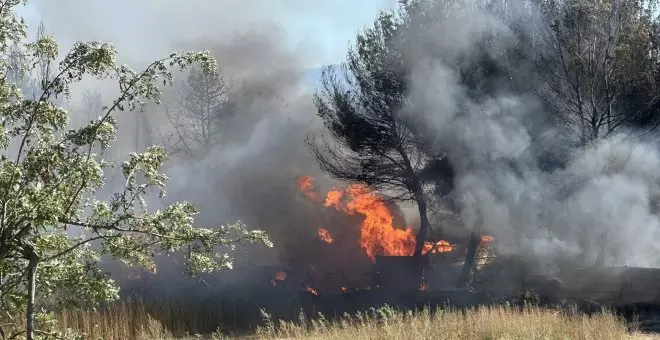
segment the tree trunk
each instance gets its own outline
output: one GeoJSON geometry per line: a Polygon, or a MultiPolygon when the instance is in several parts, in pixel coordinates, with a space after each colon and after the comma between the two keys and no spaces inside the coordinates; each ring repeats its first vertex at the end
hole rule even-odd
{"type": "Polygon", "coordinates": [[[420,228],[416,238],[415,249],[413,255],[415,257],[421,257],[425,242],[426,242],[428,232],[430,225],[427,214],[427,204],[421,181],[411,165],[410,159],[404,149],[400,147],[398,150],[405,164],[406,170],[407,168],[406,176],[410,181],[412,186],[410,188],[414,194],[414,198],[417,203],[420,217],[420,228]]]}
{"type": "Polygon", "coordinates": [[[29,258],[28,271],[27,275],[28,281],[28,297],[26,313],[26,340],[34,340],[34,326],[35,304],[36,282],[37,265],[38,261],[36,254],[32,250],[28,254],[29,258]]]}
{"type": "Polygon", "coordinates": [[[469,279],[469,275],[474,265],[475,261],[476,252],[480,242],[480,236],[476,232],[472,232],[468,245],[467,251],[465,259],[464,264],[459,275],[457,283],[457,288],[465,288],[467,284],[469,279]]]}
{"type": "Polygon", "coordinates": [[[429,227],[429,222],[427,214],[427,205],[426,200],[420,187],[418,192],[415,196],[417,202],[420,218],[420,228],[418,233],[416,236],[415,250],[413,256],[418,257],[422,255],[422,251],[427,238],[429,227]]]}

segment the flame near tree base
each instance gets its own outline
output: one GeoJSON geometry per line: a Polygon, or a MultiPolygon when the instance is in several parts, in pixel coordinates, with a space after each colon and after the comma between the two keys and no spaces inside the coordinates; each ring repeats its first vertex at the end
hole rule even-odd
{"type": "MultiPolygon", "coordinates": [[[[374,263],[376,255],[395,256],[413,256],[416,242],[414,230],[408,227],[394,225],[394,215],[387,203],[382,197],[365,185],[357,184],[351,184],[343,188],[334,188],[327,193],[324,199],[314,189],[314,178],[310,176],[301,176],[298,182],[300,190],[309,199],[325,206],[334,208],[349,215],[362,215],[364,219],[360,226],[359,246],[374,263]]],[[[423,254],[439,252],[451,252],[455,247],[443,239],[434,244],[426,241],[423,250],[423,254]]],[[[328,229],[319,228],[318,235],[321,240],[329,244],[334,240],[328,229]]]]}

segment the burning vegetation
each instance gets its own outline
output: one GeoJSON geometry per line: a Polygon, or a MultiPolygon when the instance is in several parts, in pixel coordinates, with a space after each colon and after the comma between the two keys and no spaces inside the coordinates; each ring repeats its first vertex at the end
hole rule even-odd
{"type": "MultiPolygon", "coordinates": [[[[357,215],[364,218],[359,227],[359,246],[374,263],[376,255],[393,256],[412,256],[415,248],[415,234],[411,227],[394,225],[394,215],[386,200],[365,185],[357,184],[350,184],[343,188],[333,188],[327,193],[323,202],[324,206],[352,216],[357,215]]],[[[310,176],[301,176],[298,181],[301,192],[308,198],[314,202],[321,202],[320,195],[314,191],[314,178],[310,176]]],[[[442,240],[435,242],[425,242],[423,254],[434,253],[451,252],[455,247],[447,241],[442,240]]],[[[321,227],[317,232],[320,239],[329,244],[333,242],[333,238],[327,229],[321,227]]]]}
{"type": "MultiPolygon", "coordinates": [[[[312,176],[300,176],[297,181],[298,187],[303,196],[318,212],[319,217],[322,221],[322,227],[316,229],[313,237],[322,243],[321,247],[301,248],[297,245],[293,245],[295,255],[287,262],[290,267],[285,271],[277,272],[271,280],[272,286],[305,292],[315,296],[325,293],[332,294],[356,292],[380,286],[379,281],[373,278],[365,278],[378,272],[378,261],[382,260],[386,267],[388,263],[403,264],[408,260],[416,262],[414,255],[416,243],[415,229],[406,226],[396,208],[383,196],[365,185],[359,184],[350,184],[340,187],[334,187],[323,193],[312,176]],[[306,253],[300,253],[304,248],[306,253]]],[[[466,250],[447,240],[426,240],[422,249],[422,256],[458,254],[466,250]]],[[[413,274],[406,280],[417,280],[413,277],[419,275],[415,290],[425,292],[436,286],[428,283],[421,273],[413,274]]],[[[487,254],[493,240],[492,236],[482,235],[478,255],[487,254]]],[[[389,273],[382,272],[382,276],[389,277],[389,273]]]]}

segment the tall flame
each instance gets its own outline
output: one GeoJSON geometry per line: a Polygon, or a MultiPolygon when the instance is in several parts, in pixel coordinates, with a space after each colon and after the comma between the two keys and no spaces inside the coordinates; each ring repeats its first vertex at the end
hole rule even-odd
{"type": "MultiPolygon", "coordinates": [[[[415,245],[415,235],[412,229],[407,227],[398,227],[394,225],[394,216],[386,201],[366,186],[361,184],[352,184],[340,189],[336,188],[328,192],[325,199],[324,205],[346,213],[350,215],[358,214],[364,216],[364,220],[361,225],[359,242],[360,246],[369,258],[374,262],[377,255],[401,256],[409,256],[414,253],[415,245]]],[[[423,253],[434,252],[448,252],[453,250],[453,246],[446,241],[441,240],[436,243],[426,242],[423,249],[423,253]]],[[[300,189],[308,198],[319,197],[312,191],[314,178],[309,176],[302,176],[299,180],[300,189]]],[[[319,237],[323,238],[321,229],[319,229],[319,237]]]]}
{"type": "Polygon", "coordinates": [[[395,228],[393,215],[385,201],[371,191],[365,185],[357,184],[351,184],[347,188],[331,190],[326,197],[325,205],[347,213],[351,215],[358,214],[365,216],[361,225],[359,242],[361,247],[373,262],[376,255],[411,255],[414,250],[415,236],[411,228],[395,228]],[[342,204],[342,197],[347,203],[342,204]]]}

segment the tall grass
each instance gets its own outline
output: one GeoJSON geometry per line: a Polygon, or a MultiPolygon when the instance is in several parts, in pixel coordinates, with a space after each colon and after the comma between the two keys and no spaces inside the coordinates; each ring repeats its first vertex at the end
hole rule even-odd
{"type": "Polygon", "coordinates": [[[439,310],[432,312],[428,309],[418,312],[403,312],[385,308],[353,316],[346,316],[337,321],[329,322],[322,317],[308,321],[303,319],[295,323],[275,322],[266,317],[265,324],[257,332],[260,339],[380,339],[604,339],[634,339],[640,337],[630,333],[625,323],[612,313],[606,312],[591,316],[583,315],[570,315],[564,312],[529,306],[521,309],[506,307],[482,307],[464,311],[454,310],[439,310]]]}
{"type": "Polygon", "coordinates": [[[129,339],[171,339],[175,338],[174,332],[164,327],[163,323],[155,318],[146,311],[145,305],[139,302],[127,301],[94,310],[87,310],[77,309],[60,311],[55,314],[62,332],[70,334],[82,334],[85,339],[106,339],[110,340],[129,339]]]}
{"type": "MultiPolygon", "coordinates": [[[[309,320],[302,315],[294,323],[274,320],[264,311],[264,320],[255,333],[243,337],[253,339],[420,339],[426,338],[446,339],[638,339],[643,336],[631,333],[623,320],[608,311],[589,316],[530,306],[519,308],[501,306],[497,307],[483,307],[467,310],[456,310],[446,309],[414,311],[399,311],[386,307],[375,309],[352,316],[347,315],[331,321],[321,316],[309,320]]],[[[195,313],[194,307],[163,303],[158,310],[135,301],[124,302],[94,311],[75,310],[59,312],[57,317],[63,330],[69,329],[86,334],[86,339],[177,339],[193,337],[201,325],[212,322],[213,315],[195,313]],[[200,320],[190,321],[196,317],[200,320]]],[[[209,334],[203,338],[223,338],[219,333],[209,334]]]]}
{"type": "Polygon", "coordinates": [[[219,331],[223,326],[225,331],[240,324],[246,316],[237,310],[238,306],[221,299],[210,298],[204,300],[196,298],[189,299],[170,299],[144,302],[139,300],[126,300],[93,310],[77,309],[71,309],[55,312],[62,331],[70,330],[86,334],[86,338],[95,339],[168,339],[183,338],[197,334],[209,334],[219,331]]]}

